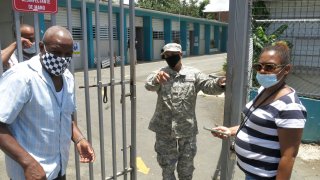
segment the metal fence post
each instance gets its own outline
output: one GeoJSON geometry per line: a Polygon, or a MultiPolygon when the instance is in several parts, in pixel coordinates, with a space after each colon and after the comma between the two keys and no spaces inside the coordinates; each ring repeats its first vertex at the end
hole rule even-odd
{"type": "Polygon", "coordinates": [[[17,56],[18,62],[23,62],[23,58],[22,47],[21,39],[20,24],[20,13],[16,11],[14,11],[15,28],[16,37],[17,45],[17,53],[18,51],[17,55],[19,56],[17,56]]]}
{"type": "MultiPolygon", "coordinates": [[[[249,31],[249,21],[248,17],[249,11],[249,0],[240,0],[236,1],[230,1],[229,14],[229,19],[227,51],[228,51],[227,58],[227,79],[225,104],[224,117],[224,126],[228,127],[238,125],[240,121],[240,117],[241,111],[246,102],[247,88],[248,67],[249,31]]],[[[222,158],[221,165],[221,179],[226,180],[232,179],[233,172],[234,170],[235,160],[231,159],[230,144],[230,140],[223,141],[221,154],[222,158]]]]}
{"type": "Polygon", "coordinates": [[[129,16],[130,32],[130,84],[131,104],[131,138],[130,159],[130,167],[134,169],[131,172],[131,176],[132,180],[136,180],[137,178],[136,157],[136,110],[136,72],[135,65],[136,61],[135,40],[136,35],[135,32],[135,4],[134,0],[130,0],[129,6],[130,18],[129,16]]]}
{"type": "MultiPolygon", "coordinates": [[[[85,95],[86,109],[86,116],[87,132],[88,140],[91,144],[92,143],[92,139],[91,122],[91,118],[90,99],[89,83],[88,60],[88,50],[87,46],[88,42],[87,37],[87,13],[86,0],[82,0],[81,5],[81,11],[82,25],[83,45],[83,54],[84,72],[85,95]]],[[[89,163],[89,170],[90,180],[94,179],[93,176],[93,164],[91,163],[89,163]]]]}

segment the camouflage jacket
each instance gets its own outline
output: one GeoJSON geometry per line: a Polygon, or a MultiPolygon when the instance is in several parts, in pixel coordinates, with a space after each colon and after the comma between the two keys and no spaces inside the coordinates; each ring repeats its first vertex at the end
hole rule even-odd
{"type": "Polygon", "coordinates": [[[160,70],[149,75],[145,84],[145,88],[150,91],[156,91],[158,95],[156,107],[154,114],[149,125],[149,129],[157,133],[169,135],[170,134],[174,137],[180,138],[181,137],[189,137],[198,134],[198,130],[195,110],[197,94],[200,90],[207,94],[213,95],[222,93],[224,89],[217,85],[217,79],[214,79],[194,68],[182,66],[181,70],[177,72],[168,67],[161,68],[160,70]],[[170,77],[168,81],[162,84],[156,83],[155,78],[159,71],[163,71],[169,74],[170,77]]]}

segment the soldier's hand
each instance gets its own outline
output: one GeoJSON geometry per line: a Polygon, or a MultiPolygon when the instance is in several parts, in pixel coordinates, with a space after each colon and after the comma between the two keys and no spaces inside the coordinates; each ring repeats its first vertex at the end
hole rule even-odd
{"type": "Polygon", "coordinates": [[[217,82],[218,85],[222,88],[224,88],[226,84],[226,77],[220,77],[217,82]]]}
{"type": "Polygon", "coordinates": [[[165,82],[170,78],[169,74],[165,73],[167,72],[161,71],[156,75],[156,82],[160,84],[161,84],[165,82]]]}

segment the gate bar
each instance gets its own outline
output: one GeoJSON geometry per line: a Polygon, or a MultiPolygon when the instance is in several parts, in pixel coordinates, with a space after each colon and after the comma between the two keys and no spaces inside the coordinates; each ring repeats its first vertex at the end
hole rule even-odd
{"type": "MultiPolygon", "coordinates": [[[[125,100],[126,94],[126,89],[125,84],[126,86],[125,76],[124,57],[124,30],[126,30],[126,28],[124,26],[124,11],[123,0],[120,0],[120,46],[121,67],[121,95],[122,115],[122,131],[123,145],[122,150],[123,148],[123,169],[127,169],[128,160],[127,159],[127,142],[126,123],[126,98],[125,100]]],[[[127,180],[127,171],[124,175],[124,180],[127,180]]]]}
{"type": "MultiPolygon", "coordinates": [[[[89,85],[89,87],[100,87],[98,88],[107,87],[113,85],[117,85],[128,84],[131,82],[128,80],[124,80],[122,81],[114,82],[113,84],[109,83],[103,83],[100,81],[97,83],[99,84],[89,85]]],[[[85,86],[79,86],[79,88],[85,88],[85,86]]]]}
{"type": "MultiPolygon", "coordinates": [[[[72,11],[71,2],[70,0],[66,0],[67,8],[67,27],[70,33],[72,34],[72,11]]],[[[70,68],[71,73],[74,74],[74,61],[71,61],[70,68]]]]}
{"type": "MultiPolygon", "coordinates": [[[[67,10],[67,27],[70,33],[72,34],[72,9],[71,2],[70,0],[66,0],[67,10]]],[[[76,146],[74,145],[75,163],[76,175],[76,179],[79,180],[80,178],[80,165],[79,156],[76,155],[78,154],[76,146]]],[[[74,60],[72,60],[70,66],[69,70],[70,70],[73,75],[74,75],[74,60]]],[[[77,112],[74,112],[73,116],[74,116],[75,121],[77,121],[77,112]]],[[[75,99],[74,101],[76,102],[76,96],[73,98],[75,99]]],[[[75,88],[74,91],[75,93],[75,88]]]]}
{"type": "Polygon", "coordinates": [[[38,54],[40,51],[39,47],[40,35],[39,28],[40,30],[39,25],[39,15],[38,13],[34,13],[34,27],[35,37],[35,41],[36,53],[38,54]]]}
{"type": "Polygon", "coordinates": [[[117,163],[116,140],[116,135],[115,116],[115,92],[114,85],[113,85],[115,80],[114,79],[114,65],[113,61],[114,57],[113,38],[113,22],[112,5],[112,1],[109,0],[108,3],[108,19],[109,33],[108,31],[109,39],[109,45],[110,73],[110,84],[111,82],[110,91],[110,98],[111,110],[110,108],[111,114],[111,120],[112,148],[112,156],[113,172],[113,176],[115,180],[117,179],[117,163]]]}
{"type": "Polygon", "coordinates": [[[20,23],[20,13],[18,11],[14,11],[15,28],[16,38],[17,56],[18,54],[17,58],[19,63],[22,62],[23,62],[22,45],[21,40],[20,23]]]}
{"type": "Polygon", "coordinates": [[[0,42],[0,76],[2,76],[3,70],[2,56],[1,49],[1,39],[0,42]]]}
{"type": "Polygon", "coordinates": [[[131,98],[131,138],[130,159],[130,167],[133,168],[133,172],[132,170],[131,175],[132,180],[136,180],[137,178],[136,157],[136,73],[135,64],[136,60],[135,43],[135,35],[136,37],[135,30],[135,4],[134,0],[130,0],[129,5],[129,9],[130,15],[129,19],[130,23],[130,48],[131,46],[130,50],[130,78],[131,84],[130,88],[131,98]]]}
{"type": "Polygon", "coordinates": [[[102,95],[102,91],[101,90],[103,86],[99,85],[102,83],[101,80],[101,68],[100,63],[101,65],[100,44],[100,21],[99,0],[95,0],[95,16],[96,40],[96,48],[97,68],[97,79],[98,89],[97,87],[98,95],[98,101],[99,129],[100,144],[100,148],[101,174],[101,179],[105,179],[106,177],[105,161],[104,136],[104,127],[103,114],[102,95]]]}
{"type": "Polygon", "coordinates": [[[56,24],[56,14],[51,14],[50,18],[51,16],[51,26],[57,25],[56,24]]]}
{"type": "MultiPolygon", "coordinates": [[[[117,173],[117,177],[122,176],[120,175],[124,175],[124,179],[125,178],[127,173],[130,172],[132,172],[133,169],[131,168],[127,169],[124,169],[126,170],[117,173]]],[[[110,180],[115,178],[112,176],[108,177],[104,180],[110,180]]]]}
{"type": "MultiPolygon", "coordinates": [[[[83,58],[84,66],[84,76],[85,92],[86,112],[86,116],[87,134],[88,140],[92,145],[92,139],[91,124],[91,120],[90,101],[90,94],[88,85],[89,85],[88,65],[88,50],[87,46],[88,42],[87,37],[87,19],[86,14],[87,16],[86,9],[86,0],[82,0],[81,7],[82,28],[83,50],[84,50],[82,58],[83,58]]],[[[91,163],[89,163],[89,170],[90,180],[93,180],[93,164],[91,163]]]]}

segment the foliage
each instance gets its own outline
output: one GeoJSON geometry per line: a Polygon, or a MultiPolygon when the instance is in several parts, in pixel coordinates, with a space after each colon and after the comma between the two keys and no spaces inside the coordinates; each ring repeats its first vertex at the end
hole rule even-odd
{"type": "Polygon", "coordinates": [[[197,2],[200,0],[189,0],[187,3],[187,0],[181,0],[183,1],[177,0],[138,0],[137,5],[142,8],[155,10],[165,12],[189,16],[201,18],[204,18],[205,16],[203,12],[205,6],[209,4],[210,2],[209,0],[205,0],[200,2],[197,2]]]}
{"type": "MultiPolygon", "coordinates": [[[[260,20],[269,19],[270,13],[267,8],[267,7],[264,2],[265,1],[255,1],[254,3],[253,1],[252,14],[253,19],[252,23],[252,27],[253,49],[253,63],[254,63],[258,62],[259,58],[260,55],[264,47],[271,45],[275,42],[281,40],[280,37],[283,33],[287,30],[288,26],[287,24],[284,24],[279,27],[273,32],[269,34],[268,35],[267,30],[271,23],[269,22],[260,22],[255,20],[260,20]]],[[[252,78],[252,85],[255,87],[259,85],[255,78],[252,78]]],[[[282,40],[286,42],[290,49],[291,49],[293,45],[290,41],[282,40]]],[[[253,77],[255,77],[256,73],[257,72],[253,72],[253,77]]]]}
{"type": "MultiPolygon", "coordinates": [[[[259,56],[261,53],[264,47],[269,46],[267,45],[272,45],[274,42],[279,41],[279,38],[288,27],[288,25],[286,24],[284,24],[282,25],[269,35],[265,32],[264,28],[260,26],[254,29],[253,36],[253,45],[254,49],[253,54],[253,61],[254,63],[258,61],[259,56]]],[[[290,49],[291,47],[292,49],[293,44],[287,41],[286,41],[290,49]]]]}

